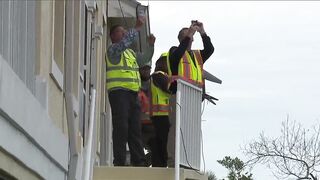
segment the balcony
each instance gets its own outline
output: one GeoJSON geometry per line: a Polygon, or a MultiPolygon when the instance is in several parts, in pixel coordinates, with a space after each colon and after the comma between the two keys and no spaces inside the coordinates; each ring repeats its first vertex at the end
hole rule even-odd
{"type": "MultiPolygon", "coordinates": [[[[107,124],[104,124],[104,133],[105,137],[101,139],[104,152],[101,152],[104,158],[104,163],[100,161],[100,164],[104,164],[104,166],[99,165],[95,165],[92,171],[88,172],[94,180],[118,180],[122,179],[145,180],[156,180],[160,179],[173,180],[184,180],[188,179],[199,180],[207,180],[207,176],[199,173],[201,158],[200,160],[201,150],[201,113],[202,89],[182,80],[178,80],[176,99],[176,110],[175,114],[176,118],[175,133],[174,140],[175,158],[175,167],[171,168],[134,167],[112,167],[112,150],[111,133],[107,133],[111,131],[111,119],[106,116],[104,120],[107,124]],[[108,142],[105,144],[102,142],[108,142]]],[[[90,163],[92,169],[93,161],[92,157],[90,163]]]]}
{"type": "MultiPolygon", "coordinates": [[[[128,180],[126,179],[135,180],[173,180],[175,177],[175,169],[173,168],[151,168],[131,167],[95,167],[93,173],[93,179],[96,180],[128,180]]],[[[203,175],[201,175],[192,170],[191,170],[180,168],[180,180],[208,180],[207,176],[203,175]]]]}

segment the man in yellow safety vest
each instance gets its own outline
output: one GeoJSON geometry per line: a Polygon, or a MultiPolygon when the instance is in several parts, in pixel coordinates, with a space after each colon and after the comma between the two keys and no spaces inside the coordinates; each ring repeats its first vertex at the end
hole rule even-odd
{"type": "Polygon", "coordinates": [[[170,125],[169,118],[169,101],[171,93],[169,89],[170,83],[170,79],[168,75],[167,60],[167,56],[161,56],[156,63],[155,72],[151,76],[151,96],[152,100],[151,107],[151,118],[155,131],[155,140],[153,144],[151,149],[152,155],[152,167],[167,167],[167,157],[168,159],[167,148],[168,134],[170,125]]]}
{"type": "Polygon", "coordinates": [[[180,43],[178,47],[174,46],[170,48],[169,52],[168,61],[169,68],[168,74],[171,76],[178,76],[182,79],[195,85],[201,87],[203,86],[203,65],[206,61],[212,54],[214,52],[214,48],[212,44],[209,36],[207,36],[202,23],[198,21],[192,21],[191,27],[187,28],[183,28],[179,31],[178,38],[180,43]],[[199,32],[203,42],[204,50],[192,50],[191,48],[195,32],[199,32]]]}
{"type": "Polygon", "coordinates": [[[112,131],[114,160],[113,162],[115,166],[124,166],[126,162],[126,143],[128,142],[130,151],[131,163],[134,166],[145,166],[145,157],[142,144],[141,133],[140,110],[140,105],[138,99],[138,92],[141,86],[141,83],[139,71],[139,67],[150,62],[153,55],[153,46],[156,38],[152,35],[149,38],[149,42],[150,46],[144,54],[136,53],[128,47],[137,39],[138,32],[143,26],[145,19],[144,17],[137,17],[135,28],[126,31],[122,26],[118,25],[113,26],[110,30],[110,35],[112,43],[107,51],[106,60],[107,67],[106,68],[106,87],[108,91],[110,105],[111,105],[112,118],[113,132],[112,131]]]}
{"type": "MultiPolygon", "coordinates": [[[[191,21],[191,24],[189,28],[185,27],[180,30],[178,36],[179,43],[180,43],[178,47],[174,46],[170,48],[168,58],[168,72],[169,76],[177,77],[186,81],[192,84],[202,88],[204,84],[203,75],[203,65],[209,58],[213,54],[214,50],[210,37],[205,32],[202,22],[196,21],[191,21]],[[191,49],[194,33],[198,31],[202,39],[204,49],[200,50],[193,50],[191,49]]],[[[170,121],[171,125],[169,134],[168,145],[168,166],[174,166],[174,152],[175,116],[175,103],[176,101],[175,96],[171,96],[170,102],[170,106],[172,110],[170,114],[170,121]]],[[[173,82],[171,86],[173,94],[175,94],[177,87],[176,82],[173,82]]]]}

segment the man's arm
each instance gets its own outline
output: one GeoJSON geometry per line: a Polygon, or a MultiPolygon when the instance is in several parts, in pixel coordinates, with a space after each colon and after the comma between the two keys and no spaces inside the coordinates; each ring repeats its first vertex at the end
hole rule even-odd
{"type": "Polygon", "coordinates": [[[173,47],[170,48],[169,53],[169,60],[172,73],[175,74],[177,73],[177,71],[180,59],[181,59],[187,49],[188,44],[191,39],[189,37],[185,37],[180,43],[178,47],[173,46],[173,47]]]}
{"type": "Polygon", "coordinates": [[[203,45],[204,49],[200,51],[202,57],[203,63],[213,54],[214,50],[214,48],[211,42],[211,40],[209,36],[208,37],[204,29],[203,24],[202,22],[197,22],[197,26],[200,28],[197,30],[200,34],[203,42],[203,45]]]}
{"type": "Polygon", "coordinates": [[[140,67],[141,67],[147,64],[151,64],[151,62],[154,52],[154,47],[155,39],[154,35],[151,34],[148,38],[149,45],[144,53],[136,53],[136,56],[137,62],[139,66],[140,67]]]}
{"type": "Polygon", "coordinates": [[[154,83],[154,85],[161,89],[161,90],[165,92],[170,93],[168,85],[169,83],[169,78],[166,76],[160,73],[156,73],[152,74],[152,79],[154,83]]]}
{"type": "Polygon", "coordinates": [[[141,67],[148,64],[152,64],[149,62],[151,62],[154,52],[154,47],[153,46],[147,47],[144,53],[138,53],[140,52],[136,53],[137,64],[138,62],[139,67],[141,67]]]}
{"type": "Polygon", "coordinates": [[[136,29],[132,28],[133,29],[129,29],[127,33],[122,40],[118,43],[114,43],[108,47],[107,54],[109,59],[112,64],[118,64],[120,60],[121,54],[124,51],[134,42],[138,35],[138,31],[136,29]]]}
{"type": "Polygon", "coordinates": [[[145,19],[145,17],[138,17],[136,21],[136,24],[134,28],[128,30],[128,31],[121,41],[118,43],[114,43],[108,48],[107,53],[109,59],[112,64],[118,64],[120,60],[121,56],[121,53],[124,51],[134,42],[138,35],[138,32],[142,27],[144,23],[145,19]]]}
{"type": "Polygon", "coordinates": [[[188,30],[186,37],[183,39],[181,41],[178,47],[171,47],[169,51],[169,59],[171,71],[173,75],[177,75],[178,71],[178,67],[180,60],[184,54],[188,47],[190,41],[197,29],[198,28],[193,25],[191,25],[188,30]]]}
{"type": "Polygon", "coordinates": [[[212,45],[210,37],[205,34],[200,37],[202,37],[203,45],[204,49],[202,50],[200,50],[201,56],[203,60],[203,63],[213,54],[214,50],[214,46],[212,45]]]}

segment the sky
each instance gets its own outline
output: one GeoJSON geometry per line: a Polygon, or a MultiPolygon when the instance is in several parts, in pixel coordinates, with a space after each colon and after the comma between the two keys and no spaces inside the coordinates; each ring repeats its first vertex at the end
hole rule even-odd
{"type": "MultiPolygon", "coordinates": [[[[224,178],[227,174],[226,169],[216,162],[225,156],[238,157],[243,160],[247,160],[240,148],[257,138],[262,131],[269,137],[276,137],[280,135],[281,122],[285,121],[288,114],[290,120],[294,120],[300,123],[306,128],[319,124],[320,113],[319,109],[320,105],[320,51],[320,2],[288,1],[190,1],[139,1],[143,4],[149,4],[151,31],[156,37],[155,50],[153,62],[159,57],[162,52],[166,52],[172,46],[178,46],[177,34],[181,28],[190,26],[190,20],[198,20],[202,22],[207,33],[210,37],[215,48],[215,52],[205,64],[204,68],[222,80],[223,84],[206,83],[209,94],[219,99],[216,106],[206,103],[202,118],[202,128],[204,147],[205,169],[214,172],[218,178],[224,178]]],[[[265,165],[252,168],[253,177],[258,180],[272,180],[276,179],[265,165]]],[[[202,42],[200,36],[196,34],[192,49],[202,49],[202,42]]]]}

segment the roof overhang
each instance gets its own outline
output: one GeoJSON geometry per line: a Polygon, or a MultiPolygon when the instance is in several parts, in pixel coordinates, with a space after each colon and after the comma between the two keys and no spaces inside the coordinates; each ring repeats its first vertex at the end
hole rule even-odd
{"type": "Polygon", "coordinates": [[[124,18],[136,17],[136,9],[139,4],[140,6],[140,3],[135,0],[109,0],[108,3],[108,17],[126,17],[124,18]]]}

